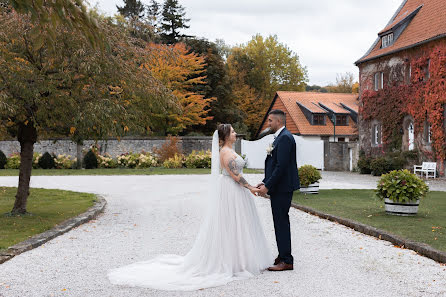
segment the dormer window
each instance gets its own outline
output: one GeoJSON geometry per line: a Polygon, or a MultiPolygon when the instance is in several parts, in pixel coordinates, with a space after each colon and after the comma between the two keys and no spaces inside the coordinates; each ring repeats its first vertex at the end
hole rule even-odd
{"type": "Polygon", "coordinates": [[[313,125],[325,125],[325,118],[324,114],[313,114],[313,125]]]}
{"type": "Polygon", "coordinates": [[[336,115],[336,125],[341,126],[346,126],[348,125],[347,116],[345,115],[336,115]]]}
{"type": "Polygon", "coordinates": [[[382,36],[382,48],[385,48],[393,44],[394,39],[394,35],[393,33],[389,33],[389,34],[382,36]]]}

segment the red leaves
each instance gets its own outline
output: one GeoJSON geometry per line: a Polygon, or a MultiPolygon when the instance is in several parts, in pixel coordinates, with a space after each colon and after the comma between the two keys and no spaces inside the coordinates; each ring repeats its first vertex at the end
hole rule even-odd
{"type": "Polygon", "coordinates": [[[434,156],[429,156],[431,152],[425,151],[421,151],[427,157],[432,157],[439,162],[440,172],[443,172],[442,164],[446,158],[446,139],[444,123],[444,110],[446,103],[446,96],[444,96],[446,89],[446,45],[439,45],[429,52],[430,53],[411,61],[411,83],[407,85],[386,86],[380,91],[368,90],[362,92],[362,105],[359,110],[365,120],[371,120],[376,119],[382,122],[383,134],[383,141],[385,145],[390,143],[392,137],[400,137],[399,129],[401,129],[403,118],[407,115],[413,116],[415,127],[415,134],[423,133],[425,120],[430,124],[432,147],[434,152],[434,156]]]}

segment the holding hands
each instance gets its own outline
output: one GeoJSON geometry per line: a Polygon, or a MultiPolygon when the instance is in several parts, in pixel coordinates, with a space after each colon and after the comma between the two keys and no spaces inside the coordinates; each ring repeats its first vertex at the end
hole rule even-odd
{"type": "Polygon", "coordinates": [[[268,193],[268,190],[263,183],[259,183],[261,184],[256,185],[256,187],[250,187],[250,189],[251,193],[257,196],[261,196],[267,198],[268,198],[267,191],[268,193]]]}

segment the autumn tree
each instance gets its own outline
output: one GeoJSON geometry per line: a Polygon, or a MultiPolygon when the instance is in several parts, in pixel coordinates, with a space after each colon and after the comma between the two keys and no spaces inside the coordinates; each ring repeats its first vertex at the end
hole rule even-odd
{"type": "Polygon", "coordinates": [[[81,33],[93,46],[100,47],[104,45],[103,41],[97,26],[95,18],[91,16],[86,7],[83,0],[43,0],[39,1],[29,0],[2,0],[4,7],[11,5],[14,10],[20,14],[29,14],[36,28],[34,34],[36,35],[41,31],[46,31],[44,42],[51,44],[55,41],[56,34],[55,29],[62,24],[73,30],[81,33]]]}
{"type": "Polygon", "coordinates": [[[337,93],[353,93],[354,80],[354,76],[352,72],[347,72],[344,74],[337,74],[336,80],[336,84],[334,85],[329,85],[325,87],[328,91],[328,92],[337,93]]]}
{"type": "Polygon", "coordinates": [[[298,55],[292,51],[285,45],[279,42],[276,35],[264,38],[260,35],[256,35],[247,44],[232,48],[227,60],[228,68],[233,84],[232,89],[238,104],[244,115],[245,123],[253,135],[257,130],[276,92],[280,90],[285,91],[304,91],[307,80],[307,69],[300,64],[298,55]]]}
{"type": "Polygon", "coordinates": [[[180,30],[189,28],[189,25],[187,24],[190,20],[185,17],[186,13],[184,7],[179,4],[178,0],[165,0],[163,4],[162,12],[161,25],[161,36],[164,43],[169,44],[173,44],[179,41],[179,39],[187,36],[180,33],[180,30]]]}
{"type": "Polygon", "coordinates": [[[197,54],[189,51],[184,43],[177,43],[171,46],[151,43],[146,49],[149,56],[144,66],[156,78],[167,87],[178,100],[181,110],[180,112],[173,111],[154,115],[158,120],[158,123],[153,130],[162,131],[163,136],[169,133],[176,135],[191,126],[204,125],[207,121],[213,119],[208,114],[210,110],[210,104],[216,98],[207,98],[201,93],[194,91],[197,85],[202,85],[206,84],[204,75],[205,63],[205,59],[197,54]]]}
{"type": "Polygon", "coordinates": [[[21,161],[17,194],[12,214],[26,214],[26,209],[32,165],[34,144],[39,137],[58,135],[71,136],[74,141],[90,138],[97,139],[123,135],[130,130],[143,132],[149,130],[153,119],[148,115],[165,113],[177,106],[175,98],[151,76],[150,72],[141,67],[146,58],[145,49],[134,45],[133,41],[125,32],[108,20],[100,20],[98,27],[107,44],[114,46],[101,52],[90,46],[85,37],[61,22],[54,30],[56,37],[52,46],[41,41],[47,38],[48,31],[39,31],[41,38],[35,38],[35,30],[40,27],[27,15],[19,14],[14,10],[9,12],[0,8],[0,135],[7,134],[19,140],[21,161]]]}

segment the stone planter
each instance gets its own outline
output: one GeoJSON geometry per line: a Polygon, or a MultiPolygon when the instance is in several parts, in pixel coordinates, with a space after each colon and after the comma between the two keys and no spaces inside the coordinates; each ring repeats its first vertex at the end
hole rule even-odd
{"type": "Polygon", "coordinates": [[[405,202],[396,202],[391,200],[387,198],[384,199],[385,205],[385,209],[387,214],[405,216],[409,216],[416,215],[418,211],[419,202],[420,200],[419,199],[415,201],[405,202]]]}
{"type": "Polygon", "coordinates": [[[318,194],[319,192],[319,183],[317,182],[315,183],[309,184],[308,187],[302,187],[300,188],[300,192],[306,194],[318,194]]]}

